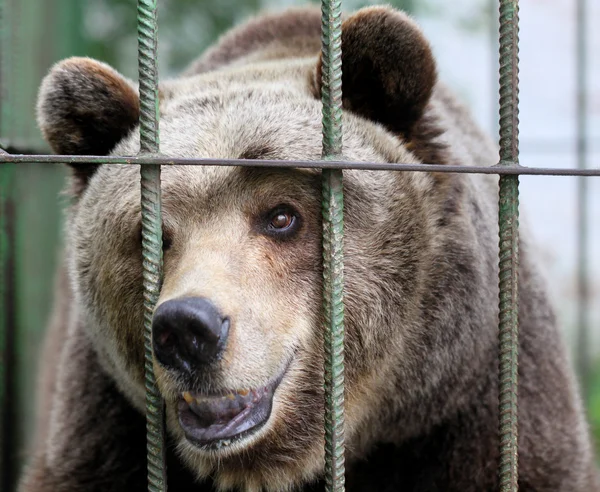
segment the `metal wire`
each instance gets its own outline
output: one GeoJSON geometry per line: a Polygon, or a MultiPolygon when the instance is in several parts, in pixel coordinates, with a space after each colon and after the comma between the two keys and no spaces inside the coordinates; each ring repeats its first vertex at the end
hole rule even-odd
{"type": "Polygon", "coordinates": [[[342,169],[442,173],[516,175],[576,176],[600,177],[600,169],[596,168],[579,169],[575,168],[548,168],[520,166],[505,162],[501,165],[491,166],[468,166],[437,164],[416,164],[365,162],[356,162],[337,160],[315,161],[293,160],[206,159],[196,159],[144,156],[129,157],[111,156],[78,156],[56,155],[0,155],[0,165],[12,163],[28,163],[67,164],[71,165],[84,164],[110,164],[151,166],[152,165],[229,166],[275,168],[320,169],[342,169]]]}
{"type": "MultiPolygon", "coordinates": [[[[326,490],[330,492],[341,492],[345,489],[344,434],[344,317],[343,292],[343,234],[344,230],[343,201],[343,171],[339,169],[324,169],[322,176],[323,210],[323,275],[324,337],[324,382],[325,404],[324,418],[325,428],[325,472],[326,490]]],[[[322,71],[323,153],[323,160],[339,159],[342,154],[342,68],[341,45],[342,24],[341,15],[341,0],[322,0],[322,50],[321,67],[322,71]]]]}
{"type": "MultiPolygon", "coordinates": [[[[499,421],[500,447],[499,480],[501,492],[516,492],[518,488],[518,403],[517,399],[518,383],[518,267],[519,263],[518,234],[518,176],[501,176],[499,187],[499,421]]],[[[500,166],[518,166],[518,0],[501,0],[500,7],[500,166]]]]}
{"type": "MultiPolygon", "coordinates": [[[[149,492],[163,492],[167,490],[166,466],[165,451],[164,404],[157,386],[153,368],[152,337],[152,319],[155,306],[158,299],[162,278],[162,228],[160,179],[161,169],[159,163],[141,167],[142,254],[143,258],[144,317],[146,407],[147,433],[148,487],[149,492]]],[[[140,154],[157,155],[159,151],[159,114],[157,52],[157,0],[138,0],[138,52],[140,103],[140,154]]]]}

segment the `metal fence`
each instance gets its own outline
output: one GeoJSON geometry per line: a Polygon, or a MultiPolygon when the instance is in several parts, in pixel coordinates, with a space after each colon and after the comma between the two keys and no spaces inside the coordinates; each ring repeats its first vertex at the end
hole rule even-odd
{"type": "MultiPolygon", "coordinates": [[[[0,283],[4,287],[0,299],[0,353],[8,342],[10,309],[14,301],[9,285],[11,272],[9,239],[12,225],[8,220],[6,192],[10,189],[13,168],[10,164],[37,163],[59,163],[82,164],[96,163],[139,164],[141,172],[142,247],[143,263],[148,472],[149,491],[165,491],[167,487],[165,456],[164,405],[154,377],[151,332],[152,315],[161,287],[162,269],[161,165],[199,165],[322,168],[323,260],[323,289],[325,357],[324,379],[325,397],[325,470],[327,491],[344,491],[344,320],[343,287],[343,169],[393,170],[400,172],[439,172],[499,174],[499,182],[499,414],[500,452],[499,479],[501,492],[516,492],[518,488],[517,370],[518,366],[518,203],[519,175],[600,176],[600,169],[550,169],[522,167],[519,163],[518,118],[518,0],[500,0],[500,162],[492,167],[469,167],[423,164],[342,162],[341,0],[322,0],[322,67],[323,143],[322,162],[298,161],[180,159],[160,158],[157,53],[157,0],[138,0],[138,13],[140,116],[140,153],[138,157],[12,155],[0,152],[0,189],[4,192],[0,197],[0,283]]],[[[2,381],[11,361],[0,359],[0,408],[5,408],[6,388],[2,381]]],[[[581,274],[581,289],[585,289],[585,275],[581,274]]],[[[579,108],[585,108],[585,99],[581,98],[579,108]]],[[[0,22],[4,2],[0,0],[0,22]]],[[[3,71],[9,68],[0,60],[3,71]]],[[[580,152],[585,153],[585,146],[581,143],[580,152]]],[[[579,125],[586,125],[583,116],[579,125]]],[[[584,17],[583,7],[579,12],[584,17]]]]}

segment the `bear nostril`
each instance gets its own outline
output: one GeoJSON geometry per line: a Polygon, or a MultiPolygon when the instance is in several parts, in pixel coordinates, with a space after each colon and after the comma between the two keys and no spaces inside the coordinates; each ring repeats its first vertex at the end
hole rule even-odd
{"type": "Polygon", "coordinates": [[[169,345],[173,345],[174,339],[174,337],[171,331],[167,330],[165,330],[165,331],[159,334],[157,338],[157,342],[159,346],[166,347],[169,345]]]}
{"type": "Polygon", "coordinates": [[[164,302],[156,309],[152,325],[154,354],[159,363],[171,369],[188,372],[192,372],[196,367],[213,362],[219,358],[225,346],[230,326],[230,318],[222,317],[216,307],[206,298],[181,298],[164,302]]]}

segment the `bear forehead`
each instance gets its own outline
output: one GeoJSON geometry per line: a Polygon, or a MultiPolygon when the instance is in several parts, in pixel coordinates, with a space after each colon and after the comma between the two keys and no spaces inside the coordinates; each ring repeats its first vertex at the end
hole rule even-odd
{"type": "MultiPolygon", "coordinates": [[[[319,160],[322,154],[322,107],[320,101],[282,86],[272,85],[268,87],[236,86],[221,90],[209,89],[200,89],[193,94],[188,93],[161,104],[160,135],[161,153],[166,156],[185,158],[319,160]]],[[[352,161],[381,161],[398,154],[411,160],[407,151],[402,148],[400,140],[380,126],[350,114],[344,114],[343,157],[352,161]]],[[[113,150],[112,155],[135,155],[139,148],[139,137],[136,129],[113,150]]]]}
{"type": "MultiPolygon", "coordinates": [[[[225,68],[216,71],[164,82],[159,86],[161,153],[167,156],[190,158],[250,158],[316,160],[321,158],[322,138],[322,102],[315,96],[314,77],[315,56],[295,60],[273,61],[225,68]]],[[[398,154],[411,160],[407,152],[401,149],[400,140],[375,122],[344,112],[344,158],[350,160],[381,161],[382,150],[388,161],[391,154],[398,154]]],[[[137,128],[112,151],[113,155],[135,155],[139,148],[137,128]]]]}

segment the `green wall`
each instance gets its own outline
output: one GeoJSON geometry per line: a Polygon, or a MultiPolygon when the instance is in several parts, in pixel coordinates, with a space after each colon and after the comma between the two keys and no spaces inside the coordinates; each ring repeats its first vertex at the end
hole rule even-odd
{"type": "MultiPolygon", "coordinates": [[[[62,217],[59,194],[63,186],[65,170],[61,165],[30,164],[3,166],[0,170],[0,187],[3,193],[0,219],[12,224],[11,233],[2,239],[3,273],[1,280],[3,306],[0,349],[3,361],[11,364],[5,366],[0,387],[3,423],[0,438],[0,490],[7,491],[13,490],[32,432],[36,403],[34,398],[39,350],[52,303],[54,272],[57,260],[62,217]]],[[[66,56],[81,53],[83,48],[80,36],[81,4],[80,0],[0,0],[1,11],[0,144],[12,153],[48,153],[35,122],[35,102],[40,80],[54,62],[66,56]]]]}

